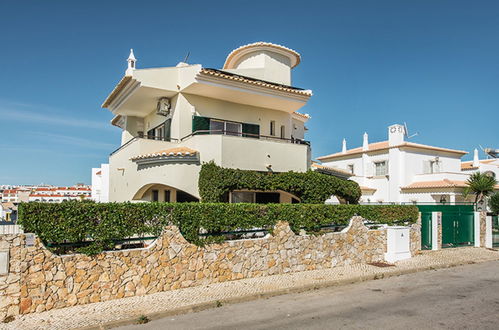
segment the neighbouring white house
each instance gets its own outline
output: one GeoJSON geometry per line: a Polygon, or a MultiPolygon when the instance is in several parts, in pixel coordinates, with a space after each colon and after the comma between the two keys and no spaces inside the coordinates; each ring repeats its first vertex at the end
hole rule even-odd
{"type": "Polygon", "coordinates": [[[109,202],[109,164],[101,164],[101,168],[92,168],[91,191],[91,197],[93,201],[100,202],[109,202]]]}
{"type": "MultiPolygon", "coordinates": [[[[227,168],[278,172],[291,171],[304,172],[310,168],[310,145],[304,138],[308,116],[298,112],[307,102],[312,95],[311,91],[292,86],[292,69],[300,63],[301,57],[297,52],[286,47],[266,42],[258,42],[240,47],[229,53],[221,69],[206,68],[199,64],[180,63],[172,67],[137,69],[133,50],[128,59],[128,67],[124,76],[102,104],[115,115],[110,124],[122,129],[121,146],[109,157],[109,201],[167,201],[178,202],[199,200],[198,175],[203,162],[214,161],[217,165],[227,168]]],[[[281,202],[291,202],[293,196],[285,192],[272,192],[272,198],[281,202]]],[[[249,194],[262,194],[262,192],[236,192],[231,193],[230,200],[247,200],[249,194]]]]}
{"type": "Polygon", "coordinates": [[[344,139],[341,151],[333,154],[318,157],[322,166],[348,171],[351,175],[350,179],[358,183],[361,187],[362,192],[361,203],[437,203],[441,202],[453,204],[457,202],[473,201],[473,196],[463,197],[463,191],[466,186],[465,182],[472,172],[481,171],[499,178],[499,159],[478,160],[478,150],[475,150],[474,160],[469,162],[462,162],[461,158],[468,152],[426,145],[405,141],[406,134],[404,125],[395,124],[388,127],[388,140],[369,144],[367,132],[364,134],[362,146],[348,150],[344,139]]]}

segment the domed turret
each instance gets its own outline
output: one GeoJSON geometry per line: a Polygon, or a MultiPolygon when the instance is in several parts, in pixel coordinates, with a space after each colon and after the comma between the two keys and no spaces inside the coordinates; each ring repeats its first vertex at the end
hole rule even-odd
{"type": "Polygon", "coordinates": [[[225,71],[236,73],[254,78],[286,85],[291,85],[291,69],[295,67],[299,64],[301,59],[300,54],[293,50],[283,46],[265,42],[258,42],[242,46],[232,51],[228,56],[223,67],[225,71]]]}

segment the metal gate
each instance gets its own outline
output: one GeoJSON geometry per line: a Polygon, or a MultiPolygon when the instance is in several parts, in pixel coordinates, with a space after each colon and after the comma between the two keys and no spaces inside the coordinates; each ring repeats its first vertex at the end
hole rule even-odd
{"type": "Polygon", "coordinates": [[[422,212],[421,219],[421,249],[424,250],[428,250],[432,249],[432,213],[430,212],[422,212]]]}
{"type": "Polygon", "coordinates": [[[495,215],[497,216],[492,216],[492,238],[493,246],[495,247],[499,247],[499,216],[495,215]]]}
{"type": "Polygon", "coordinates": [[[432,220],[431,216],[432,212],[442,212],[442,248],[450,247],[467,246],[474,245],[474,205],[470,204],[452,205],[435,204],[433,205],[417,205],[422,215],[421,232],[422,249],[430,249],[435,242],[432,242],[431,235],[432,220]]]}
{"type": "Polygon", "coordinates": [[[442,212],[442,247],[470,246],[474,245],[474,213],[470,212],[462,211],[458,209],[453,212],[442,212]]]}

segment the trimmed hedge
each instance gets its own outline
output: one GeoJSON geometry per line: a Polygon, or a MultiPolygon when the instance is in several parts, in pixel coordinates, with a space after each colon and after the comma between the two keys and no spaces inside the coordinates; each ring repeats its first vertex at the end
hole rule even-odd
{"type": "Polygon", "coordinates": [[[213,162],[209,162],[202,165],[199,176],[199,191],[202,202],[209,202],[213,203],[222,202],[227,202],[227,195],[230,191],[244,189],[262,191],[272,191],[281,190],[292,194],[299,198],[302,203],[313,204],[322,204],[333,195],[341,198],[352,204],[357,204],[361,196],[361,191],[359,186],[356,182],[339,178],[313,171],[308,171],[303,173],[295,172],[289,172],[275,173],[223,168],[218,166],[213,162]]]}
{"type": "Polygon", "coordinates": [[[256,228],[263,228],[271,231],[274,225],[280,220],[288,222],[295,233],[302,229],[311,232],[319,232],[322,226],[331,224],[344,225],[356,214],[374,223],[383,223],[390,224],[401,221],[412,223],[417,220],[419,212],[417,206],[377,205],[271,204],[184,203],[94,203],[66,202],[58,204],[30,202],[19,204],[19,222],[26,232],[36,233],[44,243],[74,243],[92,241],[90,245],[77,250],[84,253],[94,254],[114,247],[114,241],[136,235],[143,236],[159,236],[166,225],[172,224],[178,226],[185,239],[190,242],[199,245],[210,242],[223,240],[223,236],[217,236],[217,233],[256,228]],[[208,239],[202,239],[198,236],[201,231],[215,234],[208,239]]]}

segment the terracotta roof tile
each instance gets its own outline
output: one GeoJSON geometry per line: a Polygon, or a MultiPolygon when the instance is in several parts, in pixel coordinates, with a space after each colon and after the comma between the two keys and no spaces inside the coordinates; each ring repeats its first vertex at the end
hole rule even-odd
{"type": "Polygon", "coordinates": [[[260,80],[255,78],[247,77],[232,73],[226,72],[220,70],[207,68],[202,68],[199,74],[202,74],[216,77],[231,80],[255,85],[285,92],[308,96],[312,96],[312,92],[309,90],[305,90],[298,88],[260,80]]]}
{"type": "Polygon", "coordinates": [[[111,93],[109,95],[104,102],[101,107],[103,108],[107,108],[125,86],[132,78],[131,76],[124,76],[115,87],[111,93]]]}
{"type": "Polygon", "coordinates": [[[405,187],[400,188],[402,189],[414,189],[435,188],[463,188],[467,186],[465,181],[460,181],[454,180],[445,179],[441,180],[431,181],[415,182],[405,187]]]}
{"type": "Polygon", "coordinates": [[[293,111],[293,114],[304,119],[308,119],[307,120],[311,118],[312,117],[308,114],[303,114],[295,111],[294,113],[293,111]]]}
{"type": "Polygon", "coordinates": [[[344,153],[340,152],[324,156],[319,157],[316,159],[323,160],[359,154],[361,154],[365,152],[369,152],[385,150],[392,148],[411,147],[411,148],[432,150],[452,153],[461,154],[463,155],[468,153],[465,151],[457,150],[445,148],[431,146],[409,142],[404,142],[398,145],[392,146],[390,147],[388,141],[382,141],[369,144],[367,151],[363,151],[361,147],[355,148],[348,150],[344,153]]]}
{"type": "Polygon", "coordinates": [[[198,151],[185,147],[175,147],[177,148],[172,148],[159,151],[148,154],[145,154],[130,158],[132,160],[144,159],[151,158],[159,157],[184,156],[192,156],[198,153],[198,151]]]}
{"type": "MultiPolygon", "coordinates": [[[[473,165],[473,161],[466,161],[461,163],[461,169],[463,170],[467,170],[478,169],[478,167],[474,167],[473,165]]],[[[497,161],[497,159],[487,159],[485,160],[480,160],[479,162],[482,164],[489,164],[495,162],[493,161],[497,161]]]]}

